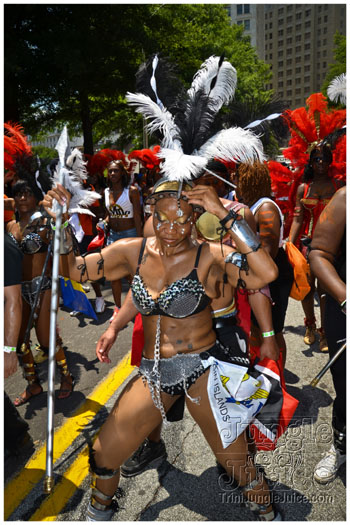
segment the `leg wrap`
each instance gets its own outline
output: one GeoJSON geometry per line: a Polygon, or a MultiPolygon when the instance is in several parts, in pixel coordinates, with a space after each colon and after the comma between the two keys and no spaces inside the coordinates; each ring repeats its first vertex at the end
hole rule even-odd
{"type": "Polygon", "coordinates": [[[262,483],[263,479],[263,473],[258,471],[257,471],[256,475],[257,477],[249,483],[243,487],[241,487],[242,492],[245,497],[245,505],[257,516],[259,521],[270,521],[274,520],[275,516],[275,512],[273,508],[270,512],[266,512],[269,506],[271,506],[271,502],[267,504],[258,503],[255,501],[249,501],[247,493],[255,489],[255,487],[262,483]],[[258,477],[258,473],[260,474],[258,477]]]}
{"type": "Polygon", "coordinates": [[[30,347],[23,343],[20,348],[18,352],[23,370],[23,377],[27,380],[29,384],[36,383],[40,383],[39,378],[37,373],[33,356],[30,347]]]}
{"type": "Polygon", "coordinates": [[[99,490],[96,486],[96,477],[100,477],[95,474],[92,475],[91,486],[90,484],[92,490],[91,495],[91,505],[96,509],[101,511],[105,511],[113,506],[113,511],[118,510],[119,506],[117,502],[113,499],[114,495],[110,496],[105,494],[99,490]],[[100,503],[100,501],[96,500],[96,496],[102,501],[107,503],[100,503]]]}
{"type": "Polygon", "coordinates": [[[65,376],[69,376],[70,374],[68,368],[67,362],[66,359],[62,359],[64,360],[56,361],[56,362],[60,370],[61,374],[65,376]]]}
{"type": "Polygon", "coordinates": [[[89,458],[90,472],[100,479],[109,479],[113,478],[116,474],[118,474],[120,469],[118,468],[114,470],[103,467],[99,467],[96,465],[95,456],[95,452],[91,445],[89,445],[89,458]]]}

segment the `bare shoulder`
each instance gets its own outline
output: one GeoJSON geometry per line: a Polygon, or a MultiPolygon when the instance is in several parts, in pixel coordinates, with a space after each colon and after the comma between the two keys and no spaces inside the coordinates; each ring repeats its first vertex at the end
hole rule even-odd
{"type": "Polygon", "coordinates": [[[298,186],[297,191],[297,196],[302,197],[305,189],[305,183],[302,183],[298,186]]]}
{"type": "Polygon", "coordinates": [[[139,195],[139,191],[137,187],[133,185],[130,185],[129,187],[129,191],[130,195],[139,195]]]}

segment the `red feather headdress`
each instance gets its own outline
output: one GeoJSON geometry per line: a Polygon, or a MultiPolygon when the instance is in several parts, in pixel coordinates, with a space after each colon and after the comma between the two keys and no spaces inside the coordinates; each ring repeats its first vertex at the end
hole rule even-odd
{"type": "MultiPolygon", "coordinates": [[[[301,107],[294,110],[288,110],[284,112],[283,116],[288,124],[291,135],[288,147],[283,152],[283,156],[290,161],[291,170],[280,163],[273,161],[268,161],[274,195],[279,204],[284,200],[286,204],[282,205],[283,211],[291,217],[294,209],[297,189],[302,179],[305,167],[309,159],[310,153],[321,142],[326,143],[328,137],[346,125],[346,109],[337,110],[329,108],[326,97],[321,93],[314,93],[306,101],[306,107],[301,107]],[[290,190],[286,196],[287,188],[290,190]]],[[[346,138],[344,133],[332,146],[333,161],[329,169],[329,176],[344,180],[346,176],[346,138]]],[[[285,228],[288,229],[288,223],[285,228]]]]}
{"type": "Polygon", "coordinates": [[[150,149],[145,148],[141,150],[137,150],[131,151],[128,155],[129,160],[134,159],[138,160],[145,168],[151,170],[160,165],[161,159],[157,155],[161,149],[159,145],[157,145],[150,149]]]}
{"type": "Polygon", "coordinates": [[[4,124],[4,166],[5,170],[12,171],[14,165],[17,160],[24,156],[32,156],[32,151],[30,146],[24,133],[23,127],[19,124],[8,122],[4,124]]]}
{"type": "Polygon", "coordinates": [[[106,148],[101,150],[97,153],[93,155],[88,158],[87,169],[88,173],[93,174],[100,174],[102,175],[108,164],[113,160],[121,160],[127,169],[128,167],[126,160],[126,156],[123,152],[119,150],[115,150],[106,148]]]}

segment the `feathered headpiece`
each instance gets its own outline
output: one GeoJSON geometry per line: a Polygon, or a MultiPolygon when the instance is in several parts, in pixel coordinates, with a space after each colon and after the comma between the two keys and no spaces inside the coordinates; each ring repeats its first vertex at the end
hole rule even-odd
{"type": "Polygon", "coordinates": [[[169,180],[182,182],[200,176],[209,160],[213,158],[241,162],[263,160],[263,150],[261,142],[251,131],[234,128],[223,130],[218,115],[222,106],[229,103],[234,96],[237,79],[236,69],[222,57],[212,56],[206,60],[195,75],[190,89],[186,90],[176,77],[173,71],[165,61],[156,55],[140,68],[137,74],[137,94],[127,93],[126,98],[129,104],[135,106],[137,112],[141,113],[146,120],[148,132],[157,136],[161,141],[161,149],[158,155],[162,160],[161,173],[169,180]]]}
{"type": "Polygon", "coordinates": [[[110,149],[106,148],[101,150],[95,154],[88,157],[87,164],[87,169],[88,173],[93,174],[100,174],[102,175],[108,164],[113,160],[121,160],[126,165],[126,155],[122,151],[118,150],[110,149]]]}
{"type": "Polygon", "coordinates": [[[131,151],[128,155],[128,159],[130,160],[134,159],[139,161],[143,166],[145,168],[150,170],[160,166],[161,160],[158,156],[159,151],[161,149],[159,145],[157,145],[150,149],[146,148],[139,150],[135,150],[131,151]]]}
{"type": "Polygon", "coordinates": [[[286,177],[285,181],[289,187],[288,200],[289,210],[291,216],[295,205],[297,187],[301,183],[305,167],[309,161],[310,153],[314,148],[326,144],[332,149],[333,161],[329,168],[329,177],[344,179],[346,175],[346,110],[336,110],[329,108],[326,97],[321,93],[314,93],[306,101],[306,107],[301,107],[294,110],[288,110],[283,113],[288,124],[291,135],[288,147],[283,152],[284,157],[290,162],[291,170],[286,171],[281,164],[270,161],[268,164],[276,198],[286,196],[279,193],[286,190],[279,178],[282,172],[286,177]]]}
{"type": "Polygon", "coordinates": [[[35,157],[24,133],[23,127],[20,124],[8,122],[4,124],[4,159],[5,179],[12,179],[15,177],[19,180],[24,180],[30,188],[38,201],[42,200],[45,193],[52,187],[52,181],[47,171],[42,169],[39,157],[35,157]]]}
{"type": "Polygon", "coordinates": [[[94,191],[88,190],[83,187],[83,182],[87,179],[88,175],[86,168],[87,163],[83,160],[83,156],[80,150],[76,147],[71,153],[67,129],[65,126],[56,146],[59,156],[59,162],[54,173],[53,179],[55,184],[59,182],[72,194],[68,211],[69,214],[77,213],[95,216],[87,207],[91,206],[96,200],[101,198],[100,194],[94,191]]]}

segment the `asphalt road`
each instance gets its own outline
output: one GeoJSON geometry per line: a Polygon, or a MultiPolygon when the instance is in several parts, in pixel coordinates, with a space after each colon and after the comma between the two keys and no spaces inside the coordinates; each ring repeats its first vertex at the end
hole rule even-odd
{"type": "MultiPolygon", "coordinates": [[[[74,393],[68,400],[55,401],[55,431],[57,435],[54,447],[58,455],[54,463],[55,491],[49,496],[43,494],[44,462],[36,459],[46,441],[47,364],[40,364],[40,371],[44,393],[18,409],[29,424],[33,444],[25,445],[17,457],[12,457],[5,462],[5,520],[10,521],[84,521],[89,491],[89,481],[85,448],[86,443],[96,432],[112,407],[123,385],[123,375],[118,390],[109,392],[113,371],[130,349],[132,329],[132,322],[121,332],[111,353],[112,365],[101,365],[95,357],[95,346],[99,337],[107,327],[113,308],[111,291],[108,285],[103,289],[107,307],[104,313],[98,315],[98,322],[83,316],[72,318],[65,309],[59,311],[58,320],[70,368],[77,381],[74,393]],[[78,430],[71,431],[77,419],[78,430]],[[100,397],[91,394],[97,389],[100,397]],[[69,446],[65,448],[65,438],[69,446]]],[[[274,490],[275,499],[286,521],[346,521],[346,490],[345,485],[346,465],[342,466],[336,479],[327,485],[320,485],[313,481],[314,466],[331,444],[331,411],[334,392],[329,371],[315,388],[310,387],[310,381],[328,360],[328,355],[319,351],[317,342],[309,348],[303,342],[303,314],[300,302],[290,299],[285,329],[288,350],[285,376],[288,392],[299,400],[299,406],[287,431],[280,439],[274,452],[258,452],[257,460],[264,468],[274,490]]],[[[197,426],[186,411],[184,419],[163,430],[168,456],[160,466],[149,470],[137,477],[120,481],[125,494],[120,501],[121,510],[113,516],[115,521],[254,521],[254,516],[240,504],[240,496],[217,471],[215,459],[197,426]]],[[[12,400],[26,387],[20,370],[5,382],[5,389],[12,400]]],[[[134,374],[131,368],[125,367],[124,372],[134,374]]],[[[94,293],[89,291],[88,297],[93,301],[94,293]]],[[[318,306],[315,311],[319,319],[318,306]]]]}

